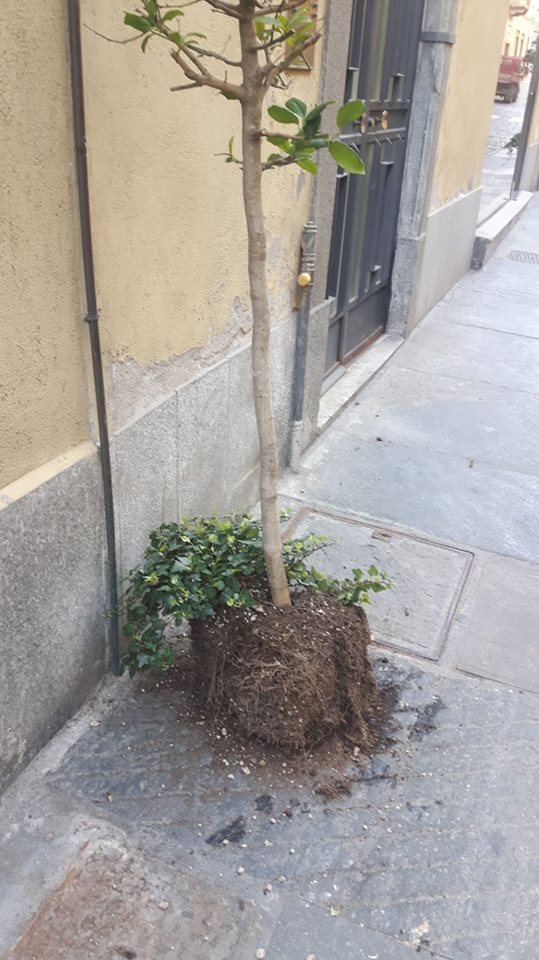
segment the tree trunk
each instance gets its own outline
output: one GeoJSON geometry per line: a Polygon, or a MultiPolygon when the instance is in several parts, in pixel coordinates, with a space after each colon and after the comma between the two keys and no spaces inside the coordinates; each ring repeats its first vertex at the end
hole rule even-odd
{"type": "Polygon", "coordinates": [[[266,569],[273,603],[279,606],[290,606],[290,594],[283,561],[280,524],[277,496],[279,472],[278,453],[273,413],[270,371],[270,314],[267,289],[266,253],[266,237],[262,199],[261,129],[264,92],[258,78],[257,40],[252,17],[246,17],[240,23],[242,57],[243,83],[246,94],[242,102],[243,193],[248,239],[248,266],[253,323],[252,338],[252,370],[255,408],[260,451],[260,493],[263,540],[266,569]]]}

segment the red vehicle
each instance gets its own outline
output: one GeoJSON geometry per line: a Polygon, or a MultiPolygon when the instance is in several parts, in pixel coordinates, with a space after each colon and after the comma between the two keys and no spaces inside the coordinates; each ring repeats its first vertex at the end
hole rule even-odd
{"type": "Polygon", "coordinates": [[[521,82],[525,74],[525,68],[522,58],[518,57],[503,56],[501,61],[496,92],[496,96],[502,97],[505,102],[512,103],[516,101],[519,95],[521,82]]]}

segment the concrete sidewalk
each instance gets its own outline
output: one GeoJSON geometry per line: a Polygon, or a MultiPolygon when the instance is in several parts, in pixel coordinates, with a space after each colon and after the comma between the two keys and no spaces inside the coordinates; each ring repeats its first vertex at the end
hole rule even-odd
{"type": "Polygon", "coordinates": [[[375,561],[396,584],[370,610],[378,677],[396,699],[387,742],[365,769],[350,761],[351,793],[329,803],[315,793],[315,783],[332,776],[332,763],[265,761],[256,747],[239,754],[227,746],[226,737],[210,742],[177,692],[143,681],[110,681],[82,713],[57,736],[7,793],[1,805],[0,954],[18,960],[155,960],[178,955],[190,960],[248,960],[264,949],[266,960],[409,960],[418,954],[452,960],[528,960],[539,955],[539,204],[535,201],[483,272],[467,275],[308,452],[301,475],[283,479],[283,498],[293,506],[295,530],[326,532],[336,541],[318,561],[334,573],[375,561]]]}

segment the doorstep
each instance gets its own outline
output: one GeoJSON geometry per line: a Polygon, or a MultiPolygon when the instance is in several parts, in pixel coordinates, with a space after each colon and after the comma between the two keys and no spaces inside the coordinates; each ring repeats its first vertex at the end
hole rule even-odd
{"type": "Polygon", "coordinates": [[[500,243],[523,213],[535,193],[521,190],[515,198],[507,199],[503,205],[497,207],[487,219],[483,219],[477,229],[472,258],[472,269],[479,269],[484,266],[496,250],[500,243]]]}
{"type": "Polygon", "coordinates": [[[405,339],[390,336],[385,334],[378,339],[347,368],[343,374],[323,395],[320,402],[317,431],[319,436],[343,409],[350,404],[363,387],[373,378],[402,344],[405,339]]]}

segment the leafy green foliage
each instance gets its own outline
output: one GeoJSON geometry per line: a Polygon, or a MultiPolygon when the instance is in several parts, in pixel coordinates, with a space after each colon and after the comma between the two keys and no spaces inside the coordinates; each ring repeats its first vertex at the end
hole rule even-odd
{"type": "Polygon", "coordinates": [[[334,160],[346,171],[353,174],[365,174],[365,166],[363,161],[359,156],[356,151],[349,146],[340,141],[336,140],[331,142],[328,148],[334,160]]]}
{"type": "MultiPolygon", "coordinates": [[[[366,109],[362,100],[353,100],[341,106],[337,114],[337,133],[332,136],[320,131],[324,112],[334,101],[317,104],[311,108],[299,98],[293,96],[284,105],[274,104],[268,108],[268,115],[275,123],[296,128],[291,134],[279,131],[262,132],[262,136],[278,151],[269,154],[263,164],[263,169],[268,170],[294,164],[312,175],[318,174],[318,166],[311,154],[327,148],[338,164],[348,173],[361,174],[365,172],[364,164],[355,148],[342,143],[339,138],[339,131],[360,119],[366,109]]],[[[180,33],[178,20],[186,15],[181,7],[169,9],[156,0],[141,0],[141,5],[136,12],[125,12],[124,23],[139,33],[143,52],[154,37],[164,39],[177,48],[177,55],[186,55],[190,63],[208,56],[223,60],[223,55],[202,49],[199,44],[205,35],[194,31],[180,33]]],[[[261,15],[255,18],[255,29],[262,56],[280,48],[280,56],[293,52],[315,36],[316,27],[308,4],[292,11],[261,15]]],[[[230,143],[225,154],[225,162],[242,166],[242,159],[235,156],[230,143]]],[[[231,86],[220,90],[221,95],[230,100],[238,100],[237,92],[231,86]]]]}
{"type": "MultiPolygon", "coordinates": [[[[211,617],[219,606],[249,607],[256,603],[252,590],[264,583],[265,569],[261,524],[249,515],[235,515],[220,519],[212,516],[163,525],[151,533],[150,542],[142,566],[131,572],[126,596],[124,634],[130,640],[124,664],[131,674],[148,668],[169,669],[174,659],[174,651],[167,637],[167,626],[211,617]]],[[[386,577],[371,566],[365,575],[361,569],[352,570],[352,578],[338,581],[307,565],[309,556],[328,542],[325,537],[311,535],[303,539],[288,540],[283,545],[283,558],[291,591],[309,588],[334,596],[345,604],[369,603],[369,593],[387,589],[390,585],[386,577]]]]}
{"type": "Polygon", "coordinates": [[[274,15],[261,15],[255,19],[255,26],[257,37],[261,45],[281,42],[287,46],[292,48],[310,37],[315,31],[315,25],[308,7],[304,6],[292,11],[289,15],[285,12],[274,15]]]}
{"type": "Polygon", "coordinates": [[[350,100],[340,108],[337,114],[337,125],[341,130],[350,123],[358,121],[363,115],[365,111],[365,103],[361,100],[350,100]]]}
{"type": "MultiPolygon", "coordinates": [[[[355,149],[343,143],[337,135],[333,137],[320,130],[324,112],[334,101],[323,102],[309,109],[306,103],[296,97],[288,100],[284,106],[274,104],[268,108],[268,115],[278,123],[297,126],[297,132],[291,136],[281,133],[265,133],[265,140],[286,155],[271,153],[264,164],[264,170],[294,164],[314,175],[318,174],[318,166],[310,156],[317,151],[327,148],[338,164],[349,173],[362,175],[365,171],[364,163],[355,149]]],[[[366,109],[362,100],[353,100],[342,106],[337,114],[337,125],[340,129],[359,119],[366,109]]]]}

